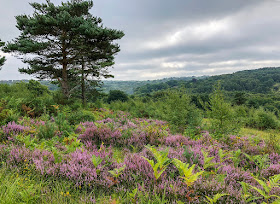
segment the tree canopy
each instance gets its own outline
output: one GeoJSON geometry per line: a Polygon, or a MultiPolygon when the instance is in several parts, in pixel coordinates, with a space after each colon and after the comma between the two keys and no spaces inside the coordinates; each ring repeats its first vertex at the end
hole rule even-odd
{"type": "Polygon", "coordinates": [[[206,93],[208,94],[212,92],[212,87],[219,81],[221,82],[221,86],[225,91],[230,92],[241,92],[260,93],[264,94],[276,92],[279,92],[280,88],[280,67],[272,67],[270,68],[265,68],[250,70],[239,71],[235,73],[231,74],[227,74],[212,76],[205,78],[195,78],[198,80],[182,80],[178,79],[176,83],[174,83],[170,80],[151,85],[147,84],[143,86],[135,88],[134,93],[140,95],[149,93],[160,90],[165,90],[171,88],[177,88],[181,86],[185,87],[186,90],[191,93],[206,93]]]}
{"type": "MultiPolygon", "coordinates": [[[[5,57],[1,57],[0,55],[0,69],[1,71],[1,67],[4,65],[5,59],[6,61],[5,57]]],[[[1,41],[1,38],[0,41],[0,49],[3,45],[4,47],[4,42],[1,41]]]]}
{"type": "Polygon", "coordinates": [[[69,82],[80,83],[75,78],[82,75],[82,68],[84,72],[83,79],[86,76],[98,77],[103,76],[103,72],[110,66],[114,65],[114,55],[120,51],[119,45],[113,42],[114,40],[121,39],[124,35],[123,31],[107,28],[103,26],[101,18],[93,17],[89,12],[93,5],[93,1],[81,1],[75,0],[70,2],[62,3],[58,7],[48,0],[44,4],[35,3],[29,3],[35,10],[33,16],[23,15],[16,16],[17,23],[17,27],[21,32],[19,37],[6,45],[5,51],[9,52],[13,52],[26,63],[30,66],[19,69],[20,72],[30,74],[40,79],[49,79],[58,81],[66,98],[70,97],[71,83],[69,82]]]}

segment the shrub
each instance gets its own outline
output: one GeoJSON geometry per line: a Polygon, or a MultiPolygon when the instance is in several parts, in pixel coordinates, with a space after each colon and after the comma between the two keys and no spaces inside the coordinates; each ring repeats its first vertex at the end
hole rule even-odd
{"type": "Polygon", "coordinates": [[[12,110],[6,108],[6,101],[4,100],[0,100],[0,125],[4,125],[7,123],[5,122],[10,122],[9,119],[10,115],[11,117],[12,111],[12,110]]]}
{"type": "Polygon", "coordinates": [[[163,96],[161,99],[155,102],[156,111],[155,116],[157,118],[170,122],[173,126],[175,130],[181,132],[182,134],[188,125],[193,127],[200,126],[201,124],[202,119],[202,115],[200,111],[196,108],[194,104],[191,103],[191,99],[188,95],[184,93],[184,89],[179,91],[169,91],[165,94],[163,96]]]}
{"type": "Polygon", "coordinates": [[[58,129],[56,125],[53,123],[48,121],[44,124],[46,125],[39,126],[38,130],[38,134],[37,135],[39,139],[50,139],[54,137],[58,131],[58,129]]]}
{"type": "Polygon", "coordinates": [[[196,127],[201,125],[202,117],[202,112],[191,102],[191,98],[182,90],[169,90],[159,93],[155,93],[156,97],[150,97],[140,98],[136,97],[125,102],[117,101],[111,101],[109,107],[114,110],[118,110],[127,111],[134,117],[147,118],[153,118],[161,120],[168,121],[172,125],[172,129],[179,132],[183,133],[186,128],[192,129],[196,127]]]}
{"type": "Polygon", "coordinates": [[[95,121],[95,118],[92,112],[84,110],[80,110],[80,111],[73,112],[69,114],[68,114],[67,118],[69,123],[72,125],[74,125],[79,124],[79,123],[88,121],[93,122],[95,121]]]}
{"type": "Polygon", "coordinates": [[[68,136],[69,134],[69,133],[73,132],[73,130],[66,118],[66,114],[65,116],[64,112],[58,111],[57,116],[55,118],[55,122],[57,126],[60,133],[61,134],[65,135],[63,136],[68,136]]]}
{"type": "Polygon", "coordinates": [[[262,108],[256,109],[258,110],[251,109],[248,119],[246,120],[246,124],[247,126],[262,129],[275,129],[279,127],[279,122],[275,114],[269,111],[266,111],[262,108]]]}
{"type": "Polygon", "coordinates": [[[118,90],[111,90],[109,93],[108,97],[107,102],[110,103],[113,101],[119,101],[117,100],[124,102],[128,100],[128,96],[125,92],[118,90]]]}
{"type": "Polygon", "coordinates": [[[263,109],[259,109],[259,111],[257,113],[257,127],[263,129],[275,129],[279,127],[279,123],[276,116],[272,112],[264,111],[263,109]]]}
{"type": "Polygon", "coordinates": [[[48,87],[43,85],[39,82],[34,80],[29,80],[29,81],[26,85],[28,90],[33,94],[37,96],[40,96],[45,94],[49,94],[51,92],[48,89],[48,87]]]}

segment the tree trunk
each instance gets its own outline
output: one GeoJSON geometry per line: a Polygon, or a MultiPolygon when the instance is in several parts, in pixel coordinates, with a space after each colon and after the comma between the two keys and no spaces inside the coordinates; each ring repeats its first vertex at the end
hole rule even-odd
{"type": "MultiPolygon", "coordinates": [[[[70,94],[69,91],[68,79],[67,72],[67,67],[68,63],[67,61],[67,57],[66,44],[64,39],[62,42],[62,58],[63,56],[62,63],[62,79],[61,83],[62,91],[64,95],[65,98],[68,99],[70,94]]],[[[65,38],[66,34],[65,30],[64,32],[63,30],[63,38],[65,38]]]]}
{"type": "Polygon", "coordinates": [[[68,83],[67,68],[66,70],[67,66],[66,64],[63,64],[62,77],[61,85],[63,94],[64,94],[64,96],[67,100],[69,97],[69,87],[68,83]]]}
{"type": "Polygon", "coordinates": [[[81,94],[82,99],[83,107],[86,107],[86,103],[85,88],[85,81],[84,72],[84,68],[85,64],[83,60],[82,62],[82,71],[81,82],[81,86],[82,94],[81,92],[82,96],[81,94]]]}

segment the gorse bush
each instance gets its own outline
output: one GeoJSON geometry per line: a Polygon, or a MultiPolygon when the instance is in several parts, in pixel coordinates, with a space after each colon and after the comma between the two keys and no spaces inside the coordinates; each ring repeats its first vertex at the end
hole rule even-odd
{"type": "Polygon", "coordinates": [[[58,111],[58,113],[56,117],[54,118],[55,122],[55,123],[57,126],[60,133],[61,134],[65,136],[66,136],[70,135],[68,134],[74,131],[73,130],[66,118],[66,114],[62,113],[64,112],[58,111]]]}
{"type": "Polygon", "coordinates": [[[39,82],[34,80],[29,80],[29,81],[26,85],[28,90],[33,94],[39,96],[46,95],[44,94],[48,94],[51,92],[48,89],[48,87],[43,85],[39,82]]]}
{"type": "Polygon", "coordinates": [[[18,98],[27,98],[32,96],[33,94],[29,91],[27,87],[27,83],[23,82],[19,82],[21,83],[17,83],[10,85],[4,84],[0,84],[0,97],[5,97],[9,98],[13,97],[18,98]]]}

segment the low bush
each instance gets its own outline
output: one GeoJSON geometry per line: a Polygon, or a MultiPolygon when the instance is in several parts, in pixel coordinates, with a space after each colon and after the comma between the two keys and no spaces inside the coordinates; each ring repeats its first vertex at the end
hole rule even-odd
{"type": "Polygon", "coordinates": [[[67,116],[67,119],[71,126],[72,125],[76,125],[82,122],[91,121],[89,122],[94,122],[95,120],[95,118],[92,112],[90,111],[84,110],[80,110],[78,111],[69,113],[67,116]]]}
{"type": "Polygon", "coordinates": [[[246,121],[246,125],[249,127],[251,127],[261,129],[277,129],[279,126],[279,121],[276,115],[273,113],[269,111],[266,111],[262,108],[260,108],[256,110],[252,109],[249,113],[249,115],[246,121]]]}
{"type": "Polygon", "coordinates": [[[110,103],[109,107],[114,110],[120,110],[129,112],[132,116],[142,118],[150,118],[162,120],[167,121],[172,125],[172,130],[183,133],[186,128],[191,128],[201,126],[202,118],[202,111],[197,108],[192,102],[191,104],[191,98],[182,90],[178,91],[167,91],[158,95],[157,97],[153,98],[148,98],[144,99],[138,98],[131,99],[126,102],[121,102],[119,101],[110,103]]]}
{"type": "Polygon", "coordinates": [[[37,135],[39,139],[50,139],[52,138],[60,132],[57,131],[59,131],[57,126],[52,122],[48,121],[43,125],[39,126],[38,130],[38,134],[37,135]]]}

